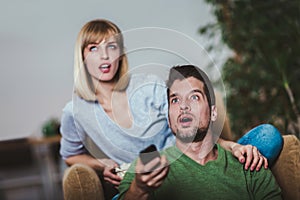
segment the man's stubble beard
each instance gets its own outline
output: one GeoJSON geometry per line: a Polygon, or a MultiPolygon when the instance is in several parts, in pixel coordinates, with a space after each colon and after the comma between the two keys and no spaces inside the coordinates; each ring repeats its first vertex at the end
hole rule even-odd
{"type": "Polygon", "coordinates": [[[184,143],[198,142],[203,141],[205,137],[207,134],[209,126],[200,128],[196,127],[192,127],[194,128],[187,134],[182,132],[178,129],[176,131],[176,138],[184,143]]]}

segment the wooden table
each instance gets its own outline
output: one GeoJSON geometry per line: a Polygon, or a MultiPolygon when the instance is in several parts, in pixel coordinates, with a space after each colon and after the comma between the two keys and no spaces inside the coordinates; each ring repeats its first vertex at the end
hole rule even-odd
{"type": "Polygon", "coordinates": [[[28,140],[29,143],[33,148],[35,156],[38,162],[39,167],[41,171],[45,200],[62,199],[62,194],[61,197],[56,196],[61,193],[61,183],[63,171],[60,170],[59,163],[55,162],[55,156],[52,148],[50,148],[54,146],[52,145],[59,145],[61,137],[60,135],[55,135],[57,136],[45,137],[29,137],[28,140]]]}

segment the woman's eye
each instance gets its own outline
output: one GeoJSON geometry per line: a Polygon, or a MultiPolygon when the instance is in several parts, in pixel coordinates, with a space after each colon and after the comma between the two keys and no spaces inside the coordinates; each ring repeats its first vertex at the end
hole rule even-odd
{"type": "Polygon", "coordinates": [[[117,45],[113,44],[109,44],[108,47],[110,49],[117,49],[117,45]]]}
{"type": "Polygon", "coordinates": [[[199,100],[199,96],[197,95],[192,95],[191,98],[193,100],[199,100]]]}
{"type": "Polygon", "coordinates": [[[94,52],[98,50],[98,47],[96,46],[91,46],[90,48],[89,46],[89,51],[94,52]]]}

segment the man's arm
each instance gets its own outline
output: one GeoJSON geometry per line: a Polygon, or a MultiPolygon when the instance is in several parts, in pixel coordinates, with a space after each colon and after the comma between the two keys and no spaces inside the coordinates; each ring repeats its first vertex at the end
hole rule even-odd
{"type": "Polygon", "coordinates": [[[125,200],[129,199],[127,200],[147,200],[149,196],[149,192],[143,190],[139,188],[137,184],[136,185],[136,180],[134,179],[130,186],[129,190],[125,193],[125,195],[123,199],[125,200]]]}
{"type": "Polygon", "coordinates": [[[120,188],[120,194],[119,199],[130,200],[144,200],[148,199],[152,191],[160,187],[167,175],[168,174],[169,166],[168,162],[165,156],[161,156],[154,159],[148,163],[144,165],[138,157],[135,168],[135,174],[129,186],[129,188],[126,188],[128,183],[128,179],[130,179],[130,176],[126,174],[124,178],[124,182],[121,183],[120,188]]]}
{"type": "Polygon", "coordinates": [[[251,172],[247,171],[248,175],[247,180],[251,179],[252,180],[248,182],[251,183],[251,187],[249,191],[251,191],[254,198],[255,199],[274,200],[280,200],[282,199],[281,190],[274,177],[270,169],[265,170],[255,171],[251,172]],[[252,175],[249,174],[253,173],[252,174],[252,175]]]}

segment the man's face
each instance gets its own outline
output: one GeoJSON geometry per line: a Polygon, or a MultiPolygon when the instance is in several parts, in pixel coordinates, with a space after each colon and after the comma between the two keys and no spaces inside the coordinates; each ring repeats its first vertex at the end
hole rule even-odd
{"type": "Polygon", "coordinates": [[[173,84],[170,89],[169,98],[169,119],[170,127],[178,139],[184,142],[202,141],[206,134],[208,129],[211,117],[210,116],[210,111],[207,98],[205,94],[204,87],[204,83],[193,77],[189,77],[189,78],[181,80],[175,80],[173,84]]]}

